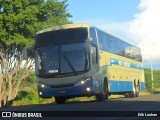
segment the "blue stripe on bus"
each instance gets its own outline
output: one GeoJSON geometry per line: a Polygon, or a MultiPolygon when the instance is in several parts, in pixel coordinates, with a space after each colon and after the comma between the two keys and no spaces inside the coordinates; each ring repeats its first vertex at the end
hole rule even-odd
{"type": "Polygon", "coordinates": [[[108,66],[112,66],[113,64],[123,66],[132,68],[142,70],[144,70],[143,66],[142,66],[132,63],[127,62],[113,58],[110,58],[110,65],[106,65],[108,66]]]}
{"type": "Polygon", "coordinates": [[[146,86],[145,88],[145,82],[141,82],[140,85],[140,90],[145,90],[146,86]]]}
{"type": "Polygon", "coordinates": [[[117,92],[128,91],[132,91],[133,90],[132,86],[132,82],[130,81],[123,81],[113,80],[109,80],[110,90],[110,92],[117,92]]]}
{"type": "MultiPolygon", "coordinates": [[[[132,91],[133,89],[132,81],[125,81],[113,80],[109,80],[110,90],[110,92],[121,92],[132,91]]],[[[144,90],[145,88],[145,82],[141,82],[140,85],[140,90],[144,90]]]]}

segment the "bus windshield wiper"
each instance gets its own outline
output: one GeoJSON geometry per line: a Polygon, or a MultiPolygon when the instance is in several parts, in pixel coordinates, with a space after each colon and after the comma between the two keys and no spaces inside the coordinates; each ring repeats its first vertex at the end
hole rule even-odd
{"type": "Polygon", "coordinates": [[[67,62],[70,67],[75,74],[76,76],[77,74],[77,73],[75,69],[65,54],[64,53],[64,58],[67,62]]]}
{"type": "Polygon", "coordinates": [[[85,58],[84,71],[86,71],[87,70],[88,62],[86,50],[85,51],[85,58]]]}

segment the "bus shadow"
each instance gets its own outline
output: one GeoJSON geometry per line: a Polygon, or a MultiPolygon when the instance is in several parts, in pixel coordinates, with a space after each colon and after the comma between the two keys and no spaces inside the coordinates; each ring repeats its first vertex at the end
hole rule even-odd
{"type": "Polygon", "coordinates": [[[160,91],[154,91],[153,94],[160,94],[160,91]]]}

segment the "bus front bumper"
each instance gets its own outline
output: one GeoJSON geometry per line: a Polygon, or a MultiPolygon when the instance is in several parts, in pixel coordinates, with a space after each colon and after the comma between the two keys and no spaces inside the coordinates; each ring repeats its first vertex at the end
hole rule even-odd
{"type": "Polygon", "coordinates": [[[51,85],[53,86],[48,86],[44,84],[38,84],[38,92],[40,97],[45,98],[49,98],[55,96],[76,96],[74,97],[79,96],[90,96],[95,94],[93,87],[93,80],[90,78],[89,78],[86,80],[80,81],[75,84],[70,85],[66,86],[66,85],[55,86],[51,85]]]}

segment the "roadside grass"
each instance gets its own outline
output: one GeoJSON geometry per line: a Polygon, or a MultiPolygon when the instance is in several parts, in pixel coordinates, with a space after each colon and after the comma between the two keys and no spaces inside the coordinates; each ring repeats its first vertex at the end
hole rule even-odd
{"type": "Polygon", "coordinates": [[[160,94],[160,88],[157,88],[151,91],[153,92],[151,93],[156,94],[160,94]]]}
{"type": "Polygon", "coordinates": [[[25,92],[27,91],[23,91],[19,92],[17,97],[15,98],[13,102],[13,106],[29,105],[32,104],[42,104],[53,103],[54,101],[55,100],[51,98],[49,99],[45,99],[39,98],[37,91],[31,91],[25,92]]]}
{"type": "Polygon", "coordinates": [[[152,93],[150,91],[146,90],[142,91],[140,91],[139,95],[141,96],[146,95],[150,95],[152,93]]]}
{"type": "Polygon", "coordinates": [[[19,92],[18,92],[17,96],[14,100],[13,102],[13,106],[29,105],[30,104],[42,104],[51,103],[55,100],[53,99],[45,99],[39,98],[39,96],[37,90],[37,86],[36,82],[31,83],[33,84],[29,83],[31,84],[26,84],[25,87],[20,88],[19,92]]]}

